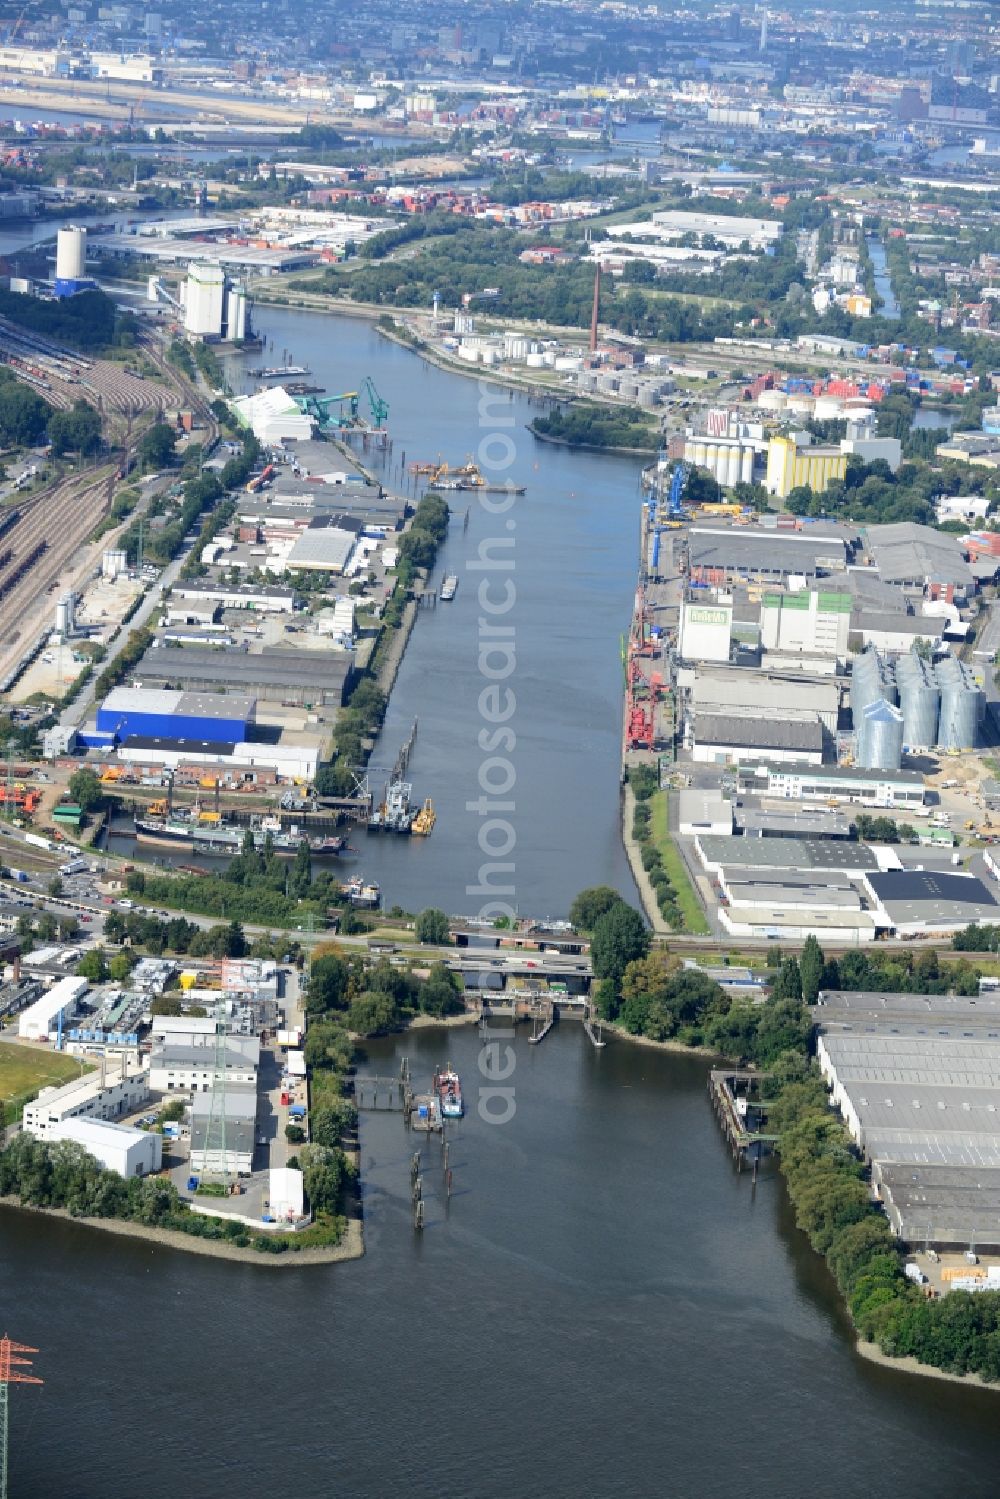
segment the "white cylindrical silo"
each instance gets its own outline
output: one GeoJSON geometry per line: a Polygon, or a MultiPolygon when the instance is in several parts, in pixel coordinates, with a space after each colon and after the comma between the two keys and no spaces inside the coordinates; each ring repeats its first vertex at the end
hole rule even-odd
{"type": "Polygon", "coordinates": [[[725,469],[727,474],[722,482],[729,488],[733,487],[739,480],[739,454],[738,449],[735,445],[723,450],[726,455],[725,469]]]}
{"type": "Polygon", "coordinates": [[[748,447],[742,450],[741,459],[741,471],[740,476],[742,481],[746,483],[752,483],[753,463],[753,450],[748,447]]]}
{"type": "Polygon", "coordinates": [[[68,225],[58,231],[56,253],[56,280],[82,280],[85,275],[86,245],[86,228],[68,225]]]}

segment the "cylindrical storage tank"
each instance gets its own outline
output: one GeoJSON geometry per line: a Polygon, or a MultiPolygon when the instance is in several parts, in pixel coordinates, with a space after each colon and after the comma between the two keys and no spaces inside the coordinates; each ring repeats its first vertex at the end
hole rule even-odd
{"type": "Polygon", "coordinates": [[[58,230],[56,253],[56,279],[69,281],[83,279],[85,275],[86,245],[86,229],[82,227],[68,226],[58,230]]]}
{"type": "Polygon", "coordinates": [[[593,392],[597,390],[597,376],[595,372],[588,370],[581,370],[579,375],[578,384],[580,389],[587,392],[593,392]]]}
{"type": "Polygon", "coordinates": [[[960,679],[942,684],[940,713],[937,744],[939,748],[959,750],[970,749],[975,746],[979,711],[979,689],[970,688],[960,679]]]}
{"type": "Polygon", "coordinates": [[[839,419],[843,414],[843,403],[840,398],[831,396],[820,396],[815,399],[814,414],[817,420],[839,419]]]}
{"type": "Polygon", "coordinates": [[[705,466],[707,462],[707,446],[704,441],[695,441],[692,446],[691,461],[700,466],[705,466]]]}
{"type": "Polygon", "coordinates": [[[811,395],[801,394],[794,394],[788,398],[788,409],[797,414],[810,415],[814,412],[815,400],[811,395]]]}
{"type": "Polygon", "coordinates": [[[726,450],[726,477],[723,481],[726,487],[733,487],[739,480],[739,453],[737,447],[733,446],[726,450]]]}
{"type": "Polygon", "coordinates": [[[742,449],[741,460],[741,480],[746,483],[752,482],[753,464],[753,450],[749,448],[742,449]]]}
{"type": "Polygon", "coordinates": [[[904,678],[897,672],[900,705],[903,715],[903,742],[908,749],[927,750],[937,743],[938,723],[941,693],[937,686],[927,673],[909,673],[904,678]]]}
{"type": "Polygon", "coordinates": [[[638,397],[638,405],[644,409],[649,409],[654,408],[660,403],[660,397],[655,387],[651,385],[644,385],[639,388],[638,397]]]}
{"type": "Polygon", "coordinates": [[[763,390],[756,399],[756,404],[762,409],[774,412],[783,411],[789,402],[785,392],[777,390],[763,390]]]}
{"type": "Polygon", "coordinates": [[[526,365],[530,368],[542,368],[545,362],[543,353],[538,352],[533,352],[528,354],[526,361],[526,365]]]}
{"type": "Polygon", "coordinates": [[[63,598],[58,601],[55,607],[54,628],[56,632],[62,635],[68,634],[70,629],[70,620],[67,600],[63,598]]]}
{"type": "Polygon", "coordinates": [[[903,717],[899,710],[883,699],[879,699],[867,706],[863,713],[861,726],[857,733],[857,745],[858,765],[863,768],[891,771],[900,769],[903,740],[903,717]]]}

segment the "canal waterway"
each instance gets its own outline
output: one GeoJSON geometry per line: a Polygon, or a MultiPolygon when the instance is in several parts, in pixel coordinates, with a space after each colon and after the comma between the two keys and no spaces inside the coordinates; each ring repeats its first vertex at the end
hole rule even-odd
{"type": "MultiPolygon", "coordinates": [[[[369,375],[388,404],[393,447],[381,470],[388,485],[414,485],[405,470],[411,461],[504,463],[496,474],[526,488],[523,497],[450,495],[455,515],[435,570],[435,583],[451,572],[461,580],[454,600],[420,612],[404,657],[369,776],[378,795],[415,718],[420,723],[408,773],[415,799],[432,798],[439,819],[429,840],[351,834],[358,855],[350,866],[381,883],[384,903],[415,911],[432,902],[452,913],[477,914],[490,898],[479,872],[483,864],[511,863],[512,871],[490,873],[488,883],[509,887],[500,898],[522,913],[565,918],[574,895],[583,885],[606,882],[637,898],[620,839],[619,788],[622,677],[620,638],[630,622],[637,568],[639,459],[571,451],[533,439],[526,426],[540,408],[528,398],[429,366],[411,352],[383,338],[369,320],[260,307],[256,326],[273,344],[266,362],[278,362],[284,349],[331,393],[358,389],[369,375]],[[486,653],[485,628],[492,623],[514,633],[500,638],[512,654],[486,653]],[[487,715],[508,710],[513,747],[487,715]],[[512,600],[508,612],[491,620],[480,607],[480,588],[489,607],[512,600]],[[512,566],[477,571],[482,557],[512,566]],[[493,700],[501,686],[514,696],[493,700]]],[[[229,361],[230,380],[237,390],[261,359],[260,353],[229,361]]],[[[376,467],[380,455],[358,448],[362,460],[376,467]]]]}
{"type": "Polygon", "coordinates": [[[887,267],[887,259],[884,245],[878,237],[869,235],[867,239],[867,249],[873,265],[875,287],[882,300],[882,305],[879,310],[879,315],[889,319],[899,319],[899,304],[895,297],[887,267]]]}
{"type": "Polygon", "coordinates": [[[791,1226],[781,1183],[767,1168],[753,1196],[747,1175],[736,1176],[706,1098],[706,1063],[615,1043],[596,1054],[576,1022],[566,1021],[536,1048],[523,1030],[513,1045],[513,1117],[506,1123],[485,1123],[476,1030],[425,1031],[372,1044],[364,1070],[395,1073],[405,1054],[418,1081],[449,1057],[462,1074],[469,1111],[449,1138],[454,1195],[445,1201],[439,1144],[422,1149],[427,1226],[419,1238],[411,1227],[408,1159],[417,1142],[396,1114],[364,1114],[362,1140],[367,1257],[346,1266],[268,1269],[205,1259],[3,1209],[0,1284],[7,1330],[35,1348],[44,1389],[11,1392],[11,1493],[22,1499],[104,1499],[111,1493],[155,1499],[258,1499],[271,1495],[491,1499],[645,1499],[656,1494],[678,1499],[869,1499],[994,1499],[999,1448],[997,1395],[896,1373],[858,1359],[826,1271],[791,1226]]]}

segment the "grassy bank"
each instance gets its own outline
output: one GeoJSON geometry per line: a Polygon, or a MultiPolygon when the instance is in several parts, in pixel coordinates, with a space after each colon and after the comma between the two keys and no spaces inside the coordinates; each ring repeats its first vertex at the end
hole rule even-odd
{"type": "Polygon", "coordinates": [[[669,824],[669,800],[667,791],[658,791],[651,800],[651,841],[661,858],[663,866],[674,889],[676,902],[682,913],[685,931],[698,935],[709,934],[709,928],[701,903],[690,879],[685,862],[671,835],[669,824]]]}
{"type": "Polygon", "coordinates": [[[42,1088],[61,1085],[93,1069],[69,1056],[8,1042],[0,1042],[0,1102],[3,1125],[18,1123],[23,1106],[37,1095],[42,1088]]]}

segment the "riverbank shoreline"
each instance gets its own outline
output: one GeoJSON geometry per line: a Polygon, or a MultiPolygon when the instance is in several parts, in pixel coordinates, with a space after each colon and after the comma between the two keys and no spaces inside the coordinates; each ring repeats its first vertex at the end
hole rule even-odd
{"type": "Polygon", "coordinates": [[[644,913],[655,935],[659,937],[675,935],[660,911],[655,892],[649,877],[642,864],[640,845],[633,833],[635,798],[631,785],[626,781],[623,787],[621,833],[626,854],[641,899],[644,913]]]}
{"type": "Polygon", "coordinates": [[[361,1258],[365,1255],[363,1220],[359,1217],[348,1218],[342,1243],[325,1248],[290,1249],[274,1254],[221,1241],[204,1239],[179,1231],[118,1219],[107,1219],[73,1215],[65,1209],[23,1204],[15,1197],[0,1197],[0,1208],[61,1220],[70,1224],[148,1242],[184,1252],[231,1261],[277,1268],[288,1265],[305,1266],[340,1263],[361,1258]]]}
{"type": "MultiPolygon", "coordinates": [[[[566,438],[540,432],[530,423],[527,429],[536,440],[568,448],[575,451],[612,454],[618,456],[636,456],[652,461],[656,456],[656,448],[639,448],[615,445],[602,445],[570,441],[566,438]]],[[[594,402],[605,406],[607,403],[594,402]]]]}
{"type": "Polygon", "coordinates": [[[897,1372],[940,1380],[968,1387],[972,1386],[993,1393],[1000,1393],[1000,1383],[987,1382],[977,1373],[958,1374],[924,1363],[911,1356],[894,1357],[883,1352],[878,1344],[859,1339],[856,1343],[856,1352],[866,1361],[897,1372]]]}

